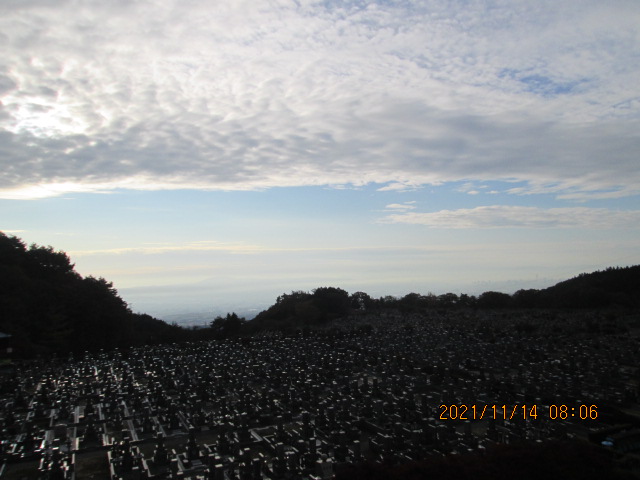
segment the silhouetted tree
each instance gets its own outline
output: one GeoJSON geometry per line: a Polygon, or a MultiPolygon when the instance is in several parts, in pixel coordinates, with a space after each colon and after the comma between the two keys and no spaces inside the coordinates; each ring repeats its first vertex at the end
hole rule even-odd
{"type": "Polygon", "coordinates": [[[238,316],[235,312],[231,313],[227,313],[226,317],[218,316],[210,323],[210,327],[213,337],[218,339],[227,338],[238,335],[241,331],[246,322],[246,319],[238,316]]]}
{"type": "Polygon", "coordinates": [[[461,294],[458,299],[457,306],[462,307],[468,308],[472,308],[476,307],[477,303],[477,299],[475,296],[466,294],[461,294]]]}
{"type": "Polygon", "coordinates": [[[439,295],[437,299],[438,305],[440,307],[447,308],[451,308],[456,306],[459,300],[458,296],[454,293],[444,293],[446,294],[439,295]]]}
{"type": "MultiPolygon", "coordinates": [[[[33,244],[27,249],[22,241],[0,232],[0,330],[12,335],[20,353],[27,356],[38,353],[57,352],[80,352],[87,350],[109,349],[137,344],[146,338],[139,327],[140,318],[132,313],[111,283],[102,278],[88,277],[84,278],[74,270],[74,266],[67,254],[49,247],[43,247],[33,244]]],[[[165,329],[164,339],[170,330],[165,329]]],[[[178,332],[173,328],[172,335],[178,332]]]]}
{"type": "Polygon", "coordinates": [[[530,289],[526,290],[522,289],[517,291],[513,295],[513,303],[515,307],[522,308],[532,308],[539,307],[541,302],[541,294],[539,290],[534,289],[530,289]]]}
{"type": "Polygon", "coordinates": [[[355,310],[363,311],[367,311],[371,310],[374,306],[375,302],[368,294],[364,292],[359,291],[354,293],[350,297],[350,307],[355,310]]]}
{"type": "Polygon", "coordinates": [[[342,289],[333,287],[320,287],[313,290],[313,298],[315,304],[324,315],[324,317],[331,316],[343,315],[347,313],[350,307],[349,293],[342,289]]]}
{"type": "Polygon", "coordinates": [[[479,297],[477,303],[478,307],[483,308],[505,308],[511,306],[511,296],[507,294],[500,292],[491,291],[487,291],[482,293],[479,297]]]}

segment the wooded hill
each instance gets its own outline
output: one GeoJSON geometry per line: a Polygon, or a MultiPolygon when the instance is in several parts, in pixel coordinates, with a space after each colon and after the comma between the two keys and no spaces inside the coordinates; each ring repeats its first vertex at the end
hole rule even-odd
{"type": "Polygon", "coordinates": [[[68,255],[49,246],[25,245],[20,239],[0,233],[0,332],[11,335],[13,344],[21,356],[40,354],[94,351],[157,343],[202,340],[252,334],[264,330],[292,330],[321,327],[332,319],[360,313],[374,313],[389,310],[412,313],[433,309],[545,309],[553,308],[637,310],[640,306],[640,266],[613,268],[578,276],[543,290],[519,290],[512,295],[490,291],[477,296],[449,293],[441,295],[410,293],[402,297],[387,296],[376,299],[363,292],[349,293],[337,287],[320,287],[311,292],[297,291],[279,296],[274,304],[249,322],[233,313],[213,319],[209,328],[188,329],[166,323],[148,315],[133,313],[110,282],[102,278],[83,277],[76,272],[68,255]]]}
{"type": "Polygon", "coordinates": [[[31,245],[28,249],[21,240],[0,232],[0,332],[11,335],[14,347],[21,356],[29,356],[39,353],[57,352],[61,353],[91,351],[166,341],[179,337],[182,329],[146,315],[135,314],[130,311],[125,301],[121,299],[112,284],[103,278],[83,277],[76,272],[67,254],[49,247],[31,245]]]}

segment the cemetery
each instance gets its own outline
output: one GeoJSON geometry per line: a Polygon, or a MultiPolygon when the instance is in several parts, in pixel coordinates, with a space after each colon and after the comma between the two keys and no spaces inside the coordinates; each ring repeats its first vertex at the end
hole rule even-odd
{"type": "Polygon", "coordinates": [[[190,479],[195,480],[332,479],[349,465],[365,462],[403,463],[433,457],[483,452],[493,445],[535,443],[568,438],[596,444],[640,465],[640,331],[635,317],[618,317],[615,330],[595,334],[582,329],[589,312],[572,313],[459,311],[406,314],[390,312],[334,320],[323,329],[284,334],[276,331],[222,340],[148,346],[18,362],[3,371],[0,385],[1,459],[0,479],[190,479]]]}

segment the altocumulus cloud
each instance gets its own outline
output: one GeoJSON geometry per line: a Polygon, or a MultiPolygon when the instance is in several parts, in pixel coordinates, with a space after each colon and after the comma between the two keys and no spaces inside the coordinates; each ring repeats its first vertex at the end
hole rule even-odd
{"type": "Polygon", "coordinates": [[[276,186],[380,184],[390,190],[458,180],[519,180],[525,184],[518,193],[549,192],[574,198],[625,196],[639,192],[640,106],[637,94],[640,4],[633,1],[594,2],[382,2],[250,1],[221,2],[162,0],[143,2],[64,1],[50,2],[25,0],[0,3],[0,197],[29,198],[57,195],[71,191],[107,191],[117,188],[146,189],[258,189],[276,186]]]}
{"type": "Polygon", "coordinates": [[[625,228],[638,229],[640,224],[640,211],[614,211],[602,208],[573,207],[567,208],[547,208],[495,205],[493,206],[482,206],[470,209],[444,210],[429,213],[411,212],[392,214],[380,219],[381,223],[400,223],[424,225],[428,227],[464,229],[471,228],[508,228],[512,227],[531,228],[573,228],[602,229],[625,228]]]}

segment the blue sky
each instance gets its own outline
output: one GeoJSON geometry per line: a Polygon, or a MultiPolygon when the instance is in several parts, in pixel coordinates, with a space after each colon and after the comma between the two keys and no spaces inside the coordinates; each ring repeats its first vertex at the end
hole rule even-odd
{"type": "Polygon", "coordinates": [[[592,2],[392,2],[236,1],[214,6],[211,2],[162,0],[131,2],[61,1],[50,4],[27,0],[0,4],[0,231],[70,252],[80,274],[109,278],[135,310],[157,314],[269,305],[280,293],[329,285],[376,294],[467,292],[543,287],[576,274],[609,266],[640,264],[640,114],[640,4],[634,1],[592,2]]]}

